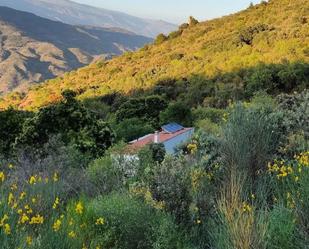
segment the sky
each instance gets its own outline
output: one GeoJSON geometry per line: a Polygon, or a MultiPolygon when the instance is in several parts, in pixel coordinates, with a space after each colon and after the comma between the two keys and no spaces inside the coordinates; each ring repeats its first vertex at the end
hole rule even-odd
{"type": "Polygon", "coordinates": [[[73,0],[73,1],[103,8],[112,10],[116,10],[144,18],[159,19],[178,24],[185,22],[188,18],[191,15],[201,20],[206,20],[235,12],[247,8],[250,4],[250,2],[255,3],[261,2],[261,0],[73,0]]]}

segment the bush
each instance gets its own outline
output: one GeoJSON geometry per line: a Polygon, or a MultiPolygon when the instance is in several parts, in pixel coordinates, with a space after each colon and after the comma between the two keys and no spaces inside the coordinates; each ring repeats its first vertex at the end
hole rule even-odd
{"type": "Polygon", "coordinates": [[[296,226],[293,221],[294,217],[291,211],[277,205],[270,213],[270,218],[268,230],[267,248],[272,249],[292,249],[301,248],[296,240],[296,226]]]}
{"type": "Polygon", "coordinates": [[[144,120],[137,118],[129,118],[131,119],[126,119],[115,125],[114,129],[118,140],[123,140],[126,142],[128,142],[153,132],[153,127],[149,124],[147,124],[144,120]]]}
{"type": "Polygon", "coordinates": [[[189,19],[189,26],[193,26],[199,23],[199,21],[192,16],[190,16],[189,19]]]}
{"type": "Polygon", "coordinates": [[[180,247],[175,247],[180,239],[179,234],[175,235],[177,230],[170,217],[154,210],[142,202],[131,198],[126,194],[113,194],[93,200],[88,206],[86,215],[88,220],[92,220],[92,224],[95,224],[97,217],[102,217],[105,221],[102,226],[93,226],[89,228],[93,238],[90,242],[91,248],[95,248],[95,246],[104,246],[104,248],[125,249],[169,248],[178,248],[180,247]]]}
{"type": "Polygon", "coordinates": [[[179,31],[175,31],[171,32],[168,36],[168,39],[173,39],[178,37],[181,36],[182,32],[182,30],[177,30],[179,31]]]}
{"type": "Polygon", "coordinates": [[[220,124],[223,120],[224,115],[226,112],[225,110],[216,108],[206,107],[198,107],[194,109],[193,110],[193,114],[194,120],[199,120],[208,119],[212,122],[218,124],[220,124]]]}
{"type": "Polygon", "coordinates": [[[151,192],[153,197],[156,201],[160,201],[165,203],[165,207],[167,211],[174,215],[177,222],[185,224],[190,221],[190,216],[189,209],[191,201],[190,190],[190,185],[189,168],[187,164],[184,159],[176,159],[172,157],[167,157],[160,166],[159,164],[153,168],[152,177],[149,183],[151,192]]]}
{"type": "Polygon", "coordinates": [[[220,134],[220,127],[215,123],[214,123],[209,119],[201,119],[203,120],[199,120],[195,123],[195,127],[197,127],[203,131],[209,134],[217,135],[220,134]]]}
{"type": "Polygon", "coordinates": [[[263,110],[246,109],[242,106],[238,104],[229,116],[228,121],[223,130],[223,138],[221,151],[225,165],[230,168],[232,167],[236,167],[250,176],[251,180],[254,180],[259,172],[264,170],[267,163],[272,157],[276,151],[280,140],[280,132],[277,127],[280,122],[280,117],[263,110]]]}
{"type": "Polygon", "coordinates": [[[166,154],[165,148],[163,144],[160,143],[160,144],[153,143],[149,145],[149,151],[150,149],[151,156],[155,163],[156,162],[161,163],[163,161],[166,154]]]}
{"type": "Polygon", "coordinates": [[[161,33],[161,34],[158,35],[155,40],[154,43],[157,45],[161,44],[168,39],[167,36],[161,33]]]}
{"type": "Polygon", "coordinates": [[[268,67],[264,65],[260,65],[249,77],[247,80],[247,84],[245,88],[245,93],[246,91],[247,96],[253,96],[256,92],[261,91],[265,91],[268,93],[272,93],[276,87],[275,73],[276,73],[274,68],[268,67]]]}
{"type": "Polygon", "coordinates": [[[159,117],[160,112],[164,110],[167,106],[167,102],[160,96],[154,95],[152,96],[143,97],[137,98],[132,98],[130,99],[126,102],[122,104],[116,113],[116,118],[118,122],[122,121],[122,120],[134,118],[138,118],[142,119],[148,123],[155,125],[153,126],[157,125],[159,117]]]}
{"type": "Polygon", "coordinates": [[[112,156],[108,154],[105,157],[97,159],[90,164],[86,171],[90,181],[94,186],[96,190],[96,193],[102,194],[106,194],[111,192],[117,190],[121,189],[123,186],[123,173],[118,167],[117,169],[113,163],[113,161],[112,156]]]}
{"type": "Polygon", "coordinates": [[[160,123],[162,124],[166,124],[171,122],[175,122],[181,124],[185,126],[191,126],[192,124],[192,113],[190,108],[182,102],[177,102],[169,105],[166,110],[160,113],[160,123]]]}
{"type": "Polygon", "coordinates": [[[4,111],[0,111],[0,157],[2,156],[7,157],[12,156],[14,149],[14,144],[16,139],[20,134],[22,132],[22,128],[23,124],[25,121],[30,115],[31,114],[26,112],[15,110],[11,108],[8,109],[4,111]]]}

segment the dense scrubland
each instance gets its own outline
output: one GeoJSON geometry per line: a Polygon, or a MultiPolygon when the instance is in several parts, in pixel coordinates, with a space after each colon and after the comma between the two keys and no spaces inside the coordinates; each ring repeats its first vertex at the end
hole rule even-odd
{"type": "Polygon", "coordinates": [[[151,249],[236,249],[307,249],[309,242],[309,125],[309,120],[308,10],[308,1],[273,0],[265,2],[234,15],[200,24],[193,18],[177,32],[167,37],[160,35],[154,44],[136,53],[130,53],[110,61],[95,64],[33,88],[23,96],[15,94],[5,97],[1,104],[6,109],[0,112],[0,234],[1,248],[28,248],[151,249]],[[160,145],[150,144],[137,153],[140,160],[126,160],[126,142],[155,130],[166,122],[178,122],[186,126],[196,126],[196,132],[192,140],[178,147],[178,155],[167,155],[160,145]]]}

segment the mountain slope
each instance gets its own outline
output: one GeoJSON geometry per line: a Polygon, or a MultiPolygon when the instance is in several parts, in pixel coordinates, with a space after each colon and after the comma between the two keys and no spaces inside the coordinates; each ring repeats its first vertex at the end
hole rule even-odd
{"type": "Polygon", "coordinates": [[[73,26],[53,21],[39,17],[29,13],[19,11],[4,7],[0,7],[0,91],[5,93],[16,88],[20,89],[24,89],[31,83],[38,82],[61,75],[65,72],[88,64],[98,57],[104,55],[118,55],[128,50],[133,50],[151,41],[151,39],[133,34],[126,31],[119,31],[105,28],[97,28],[77,26],[73,26]]]}
{"type": "Polygon", "coordinates": [[[46,0],[0,0],[0,5],[9,7],[23,11],[27,11],[46,18],[74,25],[87,25],[103,27],[116,27],[128,30],[144,36],[153,37],[160,33],[167,33],[175,29],[176,25],[158,20],[149,20],[136,17],[123,13],[94,7],[76,3],[72,1],[64,0],[58,0],[54,1],[46,0]]]}
{"type": "MultiPolygon", "coordinates": [[[[59,100],[63,89],[70,89],[78,91],[80,99],[90,98],[117,91],[127,93],[133,90],[152,87],[158,82],[167,78],[174,79],[181,79],[188,78],[193,75],[200,75],[207,78],[217,76],[219,80],[218,88],[223,85],[220,82],[220,74],[243,70],[264,63],[268,64],[301,61],[309,63],[309,2],[305,0],[273,0],[268,3],[263,3],[233,15],[185,27],[182,32],[174,32],[166,40],[162,37],[153,44],[133,53],[129,53],[107,62],[94,64],[70,73],[61,78],[54,79],[32,89],[24,95],[12,94],[3,99],[0,103],[0,107],[5,108],[10,105],[25,109],[33,109],[59,100]]],[[[243,87],[241,80],[238,87],[243,87]]]]}

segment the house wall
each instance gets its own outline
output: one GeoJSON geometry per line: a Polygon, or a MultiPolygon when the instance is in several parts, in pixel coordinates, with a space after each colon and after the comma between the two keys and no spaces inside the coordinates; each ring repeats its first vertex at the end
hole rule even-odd
{"type": "Polygon", "coordinates": [[[166,151],[169,154],[175,154],[176,152],[176,148],[183,143],[191,139],[194,133],[194,129],[191,129],[186,132],[179,135],[171,139],[166,141],[163,143],[166,151]]]}

